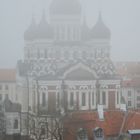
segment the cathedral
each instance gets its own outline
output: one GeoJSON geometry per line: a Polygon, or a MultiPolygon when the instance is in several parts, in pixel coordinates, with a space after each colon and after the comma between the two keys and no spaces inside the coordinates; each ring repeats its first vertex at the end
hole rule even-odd
{"type": "Polygon", "coordinates": [[[120,109],[121,105],[121,78],[117,74],[113,63],[110,57],[111,42],[111,30],[107,27],[103,21],[102,15],[100,12],[96,24],[91,28],[88,27],[84,16],[82,13],[82,8],[78,0],[52,0],[49,11],[49,20],[46,16],[45,10],[43,12],[42,17],[38,25],[33,17],[30,25],[24,34],[24,39],[25,43],[24,50],[24,60],[20,60],[17,65],[17,76],[18,90],[21,95],[22,110],[23,112],[28,110],[37,113],[39,109],[39,111],[44,114],[48,113],[53,113],[61,109],[68,111],[85,111],[96,110],[98,107],[98,105],[102,105],[103,109],[108,110],[116,110],[120,109]]]}

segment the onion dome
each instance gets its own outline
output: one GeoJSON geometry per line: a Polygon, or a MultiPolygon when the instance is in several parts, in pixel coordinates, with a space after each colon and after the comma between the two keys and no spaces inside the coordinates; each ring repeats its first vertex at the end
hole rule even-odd
{"type": "Polygon", "coordinates": [[[96,23],[91,32],[91,35],[92,39],[110,39],[111,38],[111,34],[110,30],[104,23],[102,19],[101,13],[100,12],[99,17],[97,23],[96,23]]]}
{"type": "Polygon", "coordinates": [[[45,13],[44,11],[40,22],[37,28],[37,36],[36,34],[37,39],[49,39],[53,38],[53,31],[51,27],[48,23],[45,17],[45,13]]]}
{"type": "Polygon", "coordinates": [[[56,15],[74,15],[81,14],[81,6],[78,0],[53,0],[51,4],[51,6],[50,13],[56,15]]]}
{"type": "Polygon", "coordinates": [[[32,17],[32,21],[29,27],[25,32],[24,35],[24,39],[28,41],[31,41],[35,39],[36,37],[36,23],[34,17],[32,17]]]}

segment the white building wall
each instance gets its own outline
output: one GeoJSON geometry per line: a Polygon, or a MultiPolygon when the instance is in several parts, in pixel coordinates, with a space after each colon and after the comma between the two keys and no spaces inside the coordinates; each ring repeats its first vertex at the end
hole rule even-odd
{"type": "Polygon", "coordinates": [[[122,95],[124,98],[126,102],[127,107],[131,109],[131,108],[135,108],[136,106],[136,95],[135,91],[133,87],[125,87],[123,88],[122,89],[122,95]],[[131,94],[131,95],[128,94],[132,93],[131,94]],[[131,106],[130,103],[129,102],[131,102],[131,106]]]}
{"type": "Polygon", "coordinates": [[[0,96],[2,97],[2,101],[3,99],[4,101],[7,96],[12,102],[17,102],[15,103],[19,102],[19,96],[17,92],[16,91],[16,82],[1,82],[0,85],[1,87],[0,92],[0,96]]]}
{"type": "Polygon", "coordinates": [[[10,112],[8,113],[9,112],[5,113],[6,127],[6,134],[9,135],[16,134],[20,134],[20,113],[16,112],[10,112]],[[14,123],[16,119],[18,122],[18,127],[16,128],[14,128],[14,123]]]}

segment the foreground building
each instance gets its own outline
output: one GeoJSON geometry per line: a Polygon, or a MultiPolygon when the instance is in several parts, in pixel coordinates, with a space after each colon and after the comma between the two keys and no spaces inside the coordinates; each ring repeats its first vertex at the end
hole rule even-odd
{"type": "Polygon", "coordinates": [[[64,130],[65,130],[64,135],[64,139],[70,140],[73,139],[77,139],[77,138],[79,131],[84,129],[85,131],[86,132],[84,137],[88,137],[89,140],[122,140],[130,140],[128,139],[134,140],[138,140],[140,137],[140,116],[140,112],[130,111],[123,113],[125,112],[117,111],[105,111],[104,114],[104,118],[102,119],[99,118],[98,112],[93,112],[89,111],[85,113],[83,112],[75,112],[70,115],[65,121],[64,130]],[[127,139],[126,137],[127,135],[127,139]]]}
{"type": "Polygon", "coordinates": [[[121,86],[122,88],[122,96],[123,96],[128,109],[139,109],[140,107],[140,70],[139,72],[140,68],[140,63],[138,62],[115,62],[115,67],[116,65],[117,72],[122,78],[121,86]]]}
{"type": "Polygon", "coordinates": [[[7,98],[9,98],[11,101],[16,103],[19,102],[19,99],[16,87],[16,70],[14,69],[0,69],[0,101],[3,101],[7,98]]]}

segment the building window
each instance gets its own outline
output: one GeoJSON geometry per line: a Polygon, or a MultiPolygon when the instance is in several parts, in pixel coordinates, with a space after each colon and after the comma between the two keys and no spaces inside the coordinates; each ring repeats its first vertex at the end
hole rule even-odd
{"type": "Polygon", "coordinates": [[[14,122],[14,129],[18,129],[18,121],[17,118],[14,122]]]}
{"type": "Polygon", "coordinates": [[[2,99],[2,94],[0,94],[0,102],[2,99]]]}
{"type": "Polygon", "coordinates": [[[47,51],[47,50],[45,48],[45,58],[47,58],[47,54],[48,56],[47,51]]]}
{"type": "Polygon", "coordinates": [[[78,58],[77,54],[78,54],[75,50],[73,53],[73,58],[76,59],[78,58]]]}
{"type": "Polygon", "coordinates": [[[5,85],[5,90],[8,90],[9,89],[8,85],[5,85]]]}
{"type": "Polygon", "coordinates": [[[98,98],[97,103],[98,104],[100,104],[100,92],[98,90],[97,95],[97,100],[98,98]]]}
{"type": "Polygon", "coordinates": [[[42,97],[42,106],[45,107],[46,105],[46,93],[43,92],[42,97]]]}
{"type": "Polygon", "coordinates": [[[73,106],[74,104],[74,93],[72,91],[70,94],[70,106],[73,106]]]}
{"type": "Polygon", "coordinates": [[[5,99],[8,99],[9,97],[7,93],[5,96],[5,99]]]}
{"type": "Polygon", "coordinates": [[[0,105],[0,111],[2,111],[2,105],[0,105]]]}
{"type": "Polygon", "coordinates": [[[128,93],[128,97],[131,97],[131,91],[129,89],[128,93]]]}
{"type": "Polygon", "coordinates": [[[86,140],[87,138],[87,131],[83,128],[81,128],[79,129],[77,135],[78,133],[77,137],[78,135],[78,139],[82,140],[86,140]]]}
{"type": "Polygon", "coordinates": [[[18,95],[16,94],[15,100],[18,101],[18,95]]]}
{"type": "Polygon", "coordinates": [[[103,90],[102,95],[102,104],[105,105],[106,103],[106,94],[103,90]]]}
{"type": "Polygon", "coordinates": [[[86,106],[86,95],[83,91],[82,96],[82,106],[86,106]]]}
{"type": "Polygon", "coordinates": [[[100,129],[95,132],[96,137],[102,137],[103,135],[103,133],[102,129],[100,129]]]}
{"type": "Polygon", "coordinates": [[[30,57],[30,50],[28,50],[27,55],[28,60],[30,57]]]}
{"type": "Polygon", "coordinates": [[[119,92],[117,90],[117,104],[119,104],[119,92]]]}
{"type": "Polygon", "coordinates": [[[40,50],[38,48],[37,53],[37,57],[39,60],[40,56],[40,50]]]}
{"type": "Polygon", "coordinates": [[[94,105],[94,92],[92,92],[92,105],[94,105]]]}
{"type": "Polygon", "coordinates": [[[140,93],[140,90],[137,90],[137,93],[140,93]]]}
{"type": "Polygon", "coordinates": [[[140,96],[137,96],[137,101],[140,101],[140,96]]]}
{"type": "Polygon", "coordinates": [[[60,104],[60,94],[61,93],[57,92],[57,105],[59,108],[60,104]]]}
{"type": "Polygon", "coordinates": [[[131,101],[128,101],[128,106],[132,106],[132,105],[131,101]]]}
{"type": "Polygon", "coordinates": [[[140,102],[138,105],[137,103],[137,107],[140,108],[140,102]]]}

